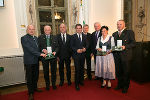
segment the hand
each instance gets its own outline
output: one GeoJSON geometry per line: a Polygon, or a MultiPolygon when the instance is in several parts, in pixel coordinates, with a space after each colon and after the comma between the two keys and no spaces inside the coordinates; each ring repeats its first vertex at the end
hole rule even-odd
{"type": "Polygon", "coordinates": [[[60,60],[58,56],[57,59],[58,63],[60,60]]]}
{"type": "Polygon", "coordinates": [[[55,57],[56,53],[56,52],[52,52],[52,53],[55,57]]]}
{"type": "Polygon", "coordinates": [[[42,53],[42,54],[39,55],[45,58],[47,55],[42,53]]]}
{"type": "Polygon", "coordinates": [[[102,51],[102,49],[100,48],[96,49],[99,51],[102,51]]]}
{"type": "Polygon", "coordinates": [[[82,51],[85,52],[86,50],[86,48],[83,48],[82,51]]]}
{"type": "Polygon", "coordinates": [[[48,53],[46,49],[41,50],[46,54],[48,53]]]}
{"type": "Polygon", "coordinates": [[[78,49],[77,52],[78,53],[82,53],[82,49],[78,49]]]}
{"type": "Polygon", "coordinates": [[[92,57],[94,54],[92,52],[90,56],[92,57]]]}
{"type": "Polygon", "coordinates": [[[121,46],[124,51],[125,47],[126,46],[121,46]]]}
{"type": "Polygon", "coordinates": [[[110,50],[106,53],[109,54],[113,51],[111,50],[110,50]]]}

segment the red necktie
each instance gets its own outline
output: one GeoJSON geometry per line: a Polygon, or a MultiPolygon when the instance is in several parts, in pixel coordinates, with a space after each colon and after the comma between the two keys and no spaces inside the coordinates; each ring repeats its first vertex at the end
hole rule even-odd
{"type": "Polygon", "coordinates": [[[119,38],[121,35],[121,31],[119,31],[119,38]]]}

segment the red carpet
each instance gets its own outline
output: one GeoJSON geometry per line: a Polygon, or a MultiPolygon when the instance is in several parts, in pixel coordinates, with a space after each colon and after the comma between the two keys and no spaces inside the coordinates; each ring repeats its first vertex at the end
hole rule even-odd
{"type": "MultiPolygon", "coordinates": [[[[57,90],[52,90],[52,88],[50,88],[50,91],[46,91],[44,88],[42,93],[35,93],[34,98],[35,96],[35,100],[150,100],[150,83],[144,84],[141,85],[136,83],[132,81],[128,92],[127,94],[122,94],[121,91],[117,91],[113,89],[116,85],[116,81],[112,81],[112,85],[113,85],[111,89],[109,90],[108,90],[105,88],[100,88],[100,82],[95,80],[89,81],[86,80],[84,86],[80,86],[80,91],[76,91],[73,83],[71,86],[67,86],[67,84],[66,84],[62,87],[58,87],[57,90]]],[[[25,92],[22,92],[11,94],[0,96],[0,100],[26,100],[28,99],[27,95],[27,91],[23,91],[25,92]]]]}

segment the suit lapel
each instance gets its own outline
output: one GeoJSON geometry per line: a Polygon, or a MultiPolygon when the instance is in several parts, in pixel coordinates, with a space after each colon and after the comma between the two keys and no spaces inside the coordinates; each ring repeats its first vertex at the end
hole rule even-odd
{"type": "Polygon", "coordinates": [[[68,34],[66,34],[66,43],[67,43],[69,38],[68,34]]]}
{"type": "Polygon", "coordinates": [[[82,32],[82,36],[81,43],[82,43],[84,39],[84,34],[82,32]]]}
{"type": "Polygon", "coordinates": [[[59,35],[59,39],[62,43],[63,41],[62,42],[61,32],[59,35]]]}

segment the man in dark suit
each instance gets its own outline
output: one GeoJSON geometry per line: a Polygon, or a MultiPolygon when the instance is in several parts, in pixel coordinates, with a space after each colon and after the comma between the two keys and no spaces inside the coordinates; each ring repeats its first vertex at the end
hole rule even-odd
{"type": "MultiPolygon", "coordinates": [[[[99,22],[95,22],[94,25],[95,30],[92,34],[92,55],[91,56],[95,55],[94,56],[94,62],[96,65],[96,54],[97,52],[96,47],[98,38],[101,37],[102,33],[100,32],[101,26],[99,22]]],[[[95,80],[98,80],[100,78],[96,77],[95,76],[95,80]]]]}
{"type": "Polygon", "coordinates": [[[86,36],[83,34],[82,33],[82,25],[80,24],[76,24],[75,29],[76,29],[76,33],[72,36],[71,43],[71,47],[73,51],[73,56],[75,68],[75,87],[78,92],[80,90],[79,85],[80,83],[80,85],[84,85],[83,80],[84,82],[84,70],[85,56],[85,52],[87,47],[88,49],[88,45],[86,40],[86,36]]]}
{"type": "Polygon", "coordinates": [[[66,25],[62,23],[59,28],[60,28],[60,31],[61,33],[57,35],[57,38],[59,47],[59,51],[57,55],[58,55],[59,67],[60,83],[60,84],[58,85],[63,86],[64,82],[64,64],[65,62],[67,73],[67,77],[68,85],[71,85],[71,67],[70,69],[71,57],[72,51],[70,45],[71,37],[70,35],[66,33],[66,25]]]}
{"type": "Polygon", "coordinates": [[[41,90],[37,89],[37,85],[39,73],[39,60],[38,60],[40,56],[41,56],[45,57],[46,55],[42,53],[40,53],[38,47],[37,38],[38,37],[34,36],[35,32],[35,29],[33,25],[28,25],[27,28],[27,34],[22,37],[21,38],[21,43],[23,48],[24,54],[24,63],[26,75],[27,87],[28,88],[29,100],[33,100],[34,99],[33,97],[34,91],[41,92],[41,90]]]}
{"type": "Polygon", "coordinates": [[[58,42],[56,37],[51,34],[51,27],[47,25],[45,26],[44,27],[44,34],[41,34],[38,38],[38,40],[40,52],[44,52],[46,55],[48,52],[48,48],[51,48],[52,54],[56,57],[52,59],[46,59],[42,57],[41,59],[42,61],[44,76],[45,81],[46,85],[46,90],[49,90],[50,86],[49,73],[49,62],[51,66],[51,78],[53,90],[54,89],[58,88],[56,86],[56,78],[57,62],[57,58],[56,56],[58,52],[58,42]]]}
{"type": "Polygon", "coordinates": [[[128,30],[125,28],[125,24],[124,20],[119,20],[117,23],[117,29],[119,30],[112,34],[114,35],[113,36],[115,41],[115,45],[117,45],[117,40],[122,40],[122,50],[124,51],[118,52],[114,52],[114,56],[116,69],[116,75],[118,79],[118,84],[116,88],[114,89],[117,89],[115,90],[122,89],[122,93],[127,93],[129,87],[130,81],[130,71],[131,67],[130,65],[132,57],[132,49],[135,45],[135,39],[134,32],[132,30],[128,30]]]}
{"type": "Polygon", "coordinates": [[[91,48],[92,44],[91,39],[92,38],[90,33],[88,33],[89,27],[86,23],[83,27],[83,33],[86,37],[87,41],[89,45],[89,46],[86,51],[86,56],[85,56],[87,68],[87,75],[89,80],[93,79],[92,78],[91,71],[91,60],[92,46],[91,48]]]}
{"type": "Polygon", "coordinates": [[[96,47],[97,41],[100,36],[101,38],[101,34],[102,35],[100,31],[101,27],[101,26],[99,22],[95,22],[94,25],[95,30],[92,34],[92,52],[93,54],[91,55],[94,55],[94,61],[96,65],[96,51],[97,53],[96,47]]]}

